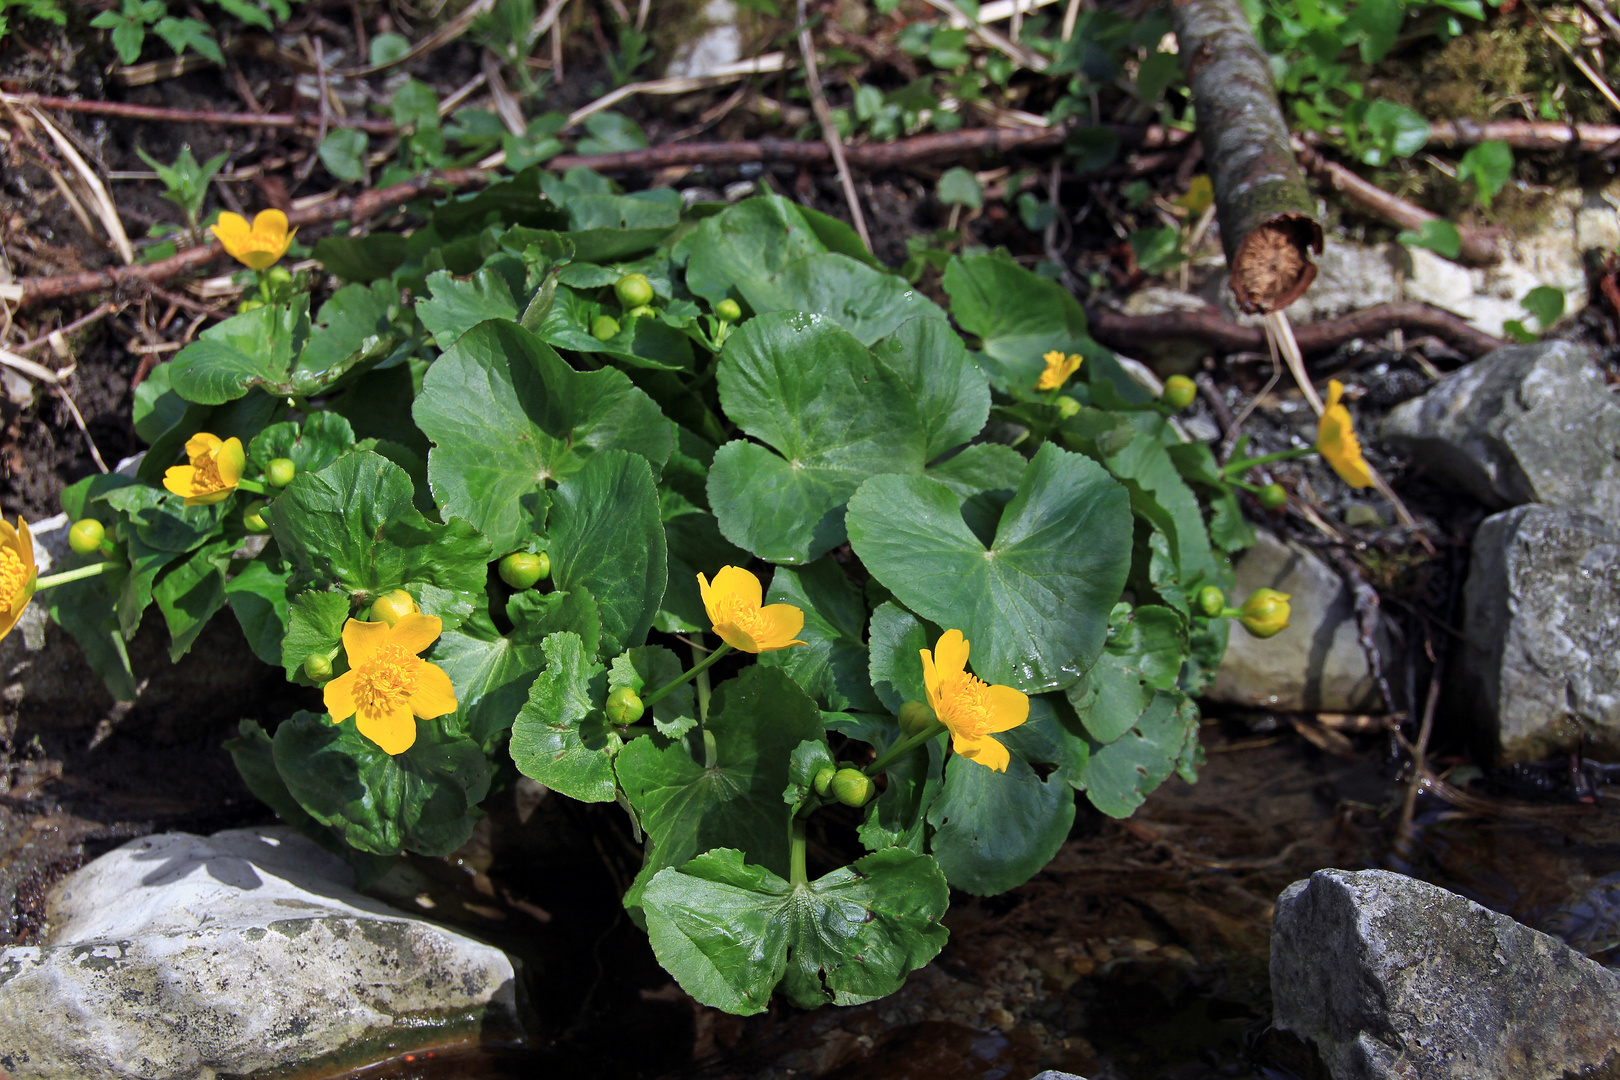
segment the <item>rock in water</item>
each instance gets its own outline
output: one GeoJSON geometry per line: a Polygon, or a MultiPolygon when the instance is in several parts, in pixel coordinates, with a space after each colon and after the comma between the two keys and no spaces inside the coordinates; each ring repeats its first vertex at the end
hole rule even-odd
{"type": "Polygon", "coordinates": [[[1620,528],[1583,512],[1543,506],[1523,506],[1488,518],[1477,531],[1464,596],[1464,622],[1469,637],[1451,674],[1449,709],[1477,732],[1478,753],[1502,763],[1543,759],[1554,752],[1581,749],[1603,760],[1620,759],[1620,528]]]}
{"type": "Polygon", "coordinates": [[[1442,379],[1422,397],[1400,405],[1387,416],[1379,433],[1386,442],[1406,450],[1437,473],[1455,480],[1489,508],[1502,509],[1534,501],[1588,511],[1608,520],[1620,520],[1620,404],[1608,388],[1586,348],[1566,342],[1545,343],[1499,349],[1442,379]]]}
{"type": "MultiPolygon", "coordinates": [[[[1234,604],[1259,587],[1272,588],[1291,595],[1290,625],[1275,637],[1261,641],[1234,626],[1214,685],[1205,693],[1209,699],[1246,707],[1287,711],[1377,711],[1383,707],[1359,638],[1352,594],[1337,573],[1307,548],[1283,541],[1261,529],[1256,544],[1244,552],[1235,565],[1234,604]]],[[[1395,652],[1382,632],[1378,642],[1387,670],[1395,652]]]]}
{"type": "Polygon", "coordinates": [[[1274,916],[1271,958],[1274,1026],[1313,1044],[1335,1080],[1559,1080],[1566,1076],[1610,1075],[1620,1064],[1620,976],[1550,937],[1438,887],[1386,871],[1351,872],[1328,869],[1293,884],[1279,897],[1274,916]]]}
{"type": "Polygon", "coordinates": [[[387,1048],[410,1049],[517,1023],[513,964],[502,951],[386,907],[352,891],[347,866],[289,828],[227,830],[207,839],[183,833],[151,836],[124,845],[64,879],[52,898],[50,943],[0,952],[0,1067],[15,1080],[197,1080],[313,1065],[387,1048]]]}

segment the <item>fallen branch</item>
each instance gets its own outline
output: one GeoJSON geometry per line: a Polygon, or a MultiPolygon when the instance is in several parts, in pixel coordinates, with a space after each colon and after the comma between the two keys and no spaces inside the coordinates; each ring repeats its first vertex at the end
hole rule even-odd
{"type": "MultiPolygon", "coordinates": [[[[1451,312],[1420,302],[1380,304],[1337,319],[1294,327],[1295,337],[1302,352],[1320,355],[1356,338],[1375,339],[1398,328],[1409,334],[1433,336],[1472,359],[1509,343],[1483,332],[1451,312]]],[[[1265,351],[1266,339],[1263,327],[1238,325],[1214,311],[1175,311],[1152,315],[1132,316],[1097,307],[1088,312],[1091,335],[1099,342],[1127,353],[1143,344],[1189,339],[1209,344],[1224,353],[1265,351]]]]}
{"type": "MultiPolygon", "coordinates": [[[[206,267],[225,254],[217,240],[156,262],[43,278],[26,278],[16,283],[23,289],[18,309],[89,293],[117,289],[133,285],[158,285],[206,267]]],[[[481,170],[467,169],[428,174],[386,188],[330,199],[317,206],[288,214],[290,224],[300,226],[345,219],[358,222],[405,204],[435,189],[455,190],[485,184],[491,175],[481,170]]]]}
{"type": "MultiPolygon", "coordinates": [[[[225,112],[168,108],[92,99],[79,99],[27,94],[0,94],[0,99],[15,105],[165,123],[191,123],[211,125],[232,125],[274,128],[318,128],[321,117],[294,113],[225,112]]],[[[358,128],[374,134],[392,134],[398,129],[390,119],[334,116],[328,120],[329,126],[358,128]]]]}
{"type": "Polygon", "coordinates": [[[1603,151],[1620,144],[1620,125],[1514,120],[1481,122],[1469,120],[1438,121],[1430,125],[1428,145],[1446,148],[1475,145],[1489,141],[1501,141],[1515,149],[1532,150],[1547,150],[1574,147],[1582,150],[1603,151]]]}
{"type": "MultiPolygon", "coordinates": [[[[1439,220],[1438,216],[1376,186],[1339,163],[1331,161],[1300,140],[1294,139],[1293,148],[1300,163],[1314,179],[1388,222],[1405,229],[1419,231],[1428,221],[1439,220]]],[[[1487,266],[1499,262],[1502,256],[1492,235],[1463,225],[1455,225],[1460,241],[1459,260],[1470,265],[1487,266]]]]}
{"type": "Polygon", "coordinates": [[[1289,134],[1276,99],[1268,57],[1258,45],[1245,12],[1237,0],[1173,0],[1170,13],[1183,67],[1195,104],[1198,130],[1211,176],[1232,291],[1242,311],[1265,314],[1283,309],[1305,292],[1318,273],[1309,256],[1322,250],[1324,232],[1315,218],[1316,203],[1290,147],[1289,134]]]}

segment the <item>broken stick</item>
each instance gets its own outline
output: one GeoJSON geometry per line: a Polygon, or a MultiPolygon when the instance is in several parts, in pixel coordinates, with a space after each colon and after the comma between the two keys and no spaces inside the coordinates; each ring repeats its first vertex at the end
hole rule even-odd
{"type": "Polygon", "coordinates": [[[1268,58],[1256,42],[1242,6],[1235,0],[1174,0],[1171,9],[1172,24],[1196,109],[1198,131],[1210,169],[1218,218],[1234,296],[1244,312],[1264,314],[1281,310],[1306,291],[1318,272],[1309,256],[1322,250],[1323,232],[1316,218],[1316,204],[1291,149],[1288,130],[1277,105],[1268,58]]]}

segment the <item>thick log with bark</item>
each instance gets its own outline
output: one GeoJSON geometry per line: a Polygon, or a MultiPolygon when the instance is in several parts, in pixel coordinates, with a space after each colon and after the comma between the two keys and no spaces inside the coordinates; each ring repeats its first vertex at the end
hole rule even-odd
{"type": "Polygon", "coordinates": [[[1321,252],[1324,234],[1316,218],[1316,202],[1299,169],[1275,95],[1268,58],[1258,46],[1239,0],[1172,0],[1171,14],[1183,67],[1192,91],[1199,134],[1212,179],[1218,218],[1233,291],[1240,307],[1251,314],[1282,310],[1308,288],[1318,272],[1309,255],[1321,252]]]}

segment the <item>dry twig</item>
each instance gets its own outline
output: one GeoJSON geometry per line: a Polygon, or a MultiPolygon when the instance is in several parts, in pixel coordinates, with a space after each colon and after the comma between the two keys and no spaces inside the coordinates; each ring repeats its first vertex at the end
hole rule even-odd
{"type": "Polygon", "coordinates": [[[867,250],[871,249],[871,243],[864,216],[844,152],[843,146],[821,83],[813,39],[808,20],[806,0],[797,0],[798,42],[807,84],[810,90],[812,106],[846,198],[854,226],[867,250]]]}
{"type": "MultiPolygon", "coordinates": [[[[1377,305],[1337,319],[1294,327],[1295,338],[1302,352],[1312,354],[1328,352],[1355,338],[1375,339],[1398,328],[1410,334],[1435,336],[1467,356],[1476,357],[1508,343],[1481,331],[1454,314],[1423,303],[1411,302],[1377,305]]],[[[1215,311],[1174,311],[1156,315],[1132,316],[1096,307],[1088,312],[1091,334],[1099,341],[1127,352],[1137,344],[1191,339],[1210,343],[1222,353],[1262,351],[1267,346],[1264,332],[1258,327],[1243,326],[1225,319],[1215,311]]]]}

